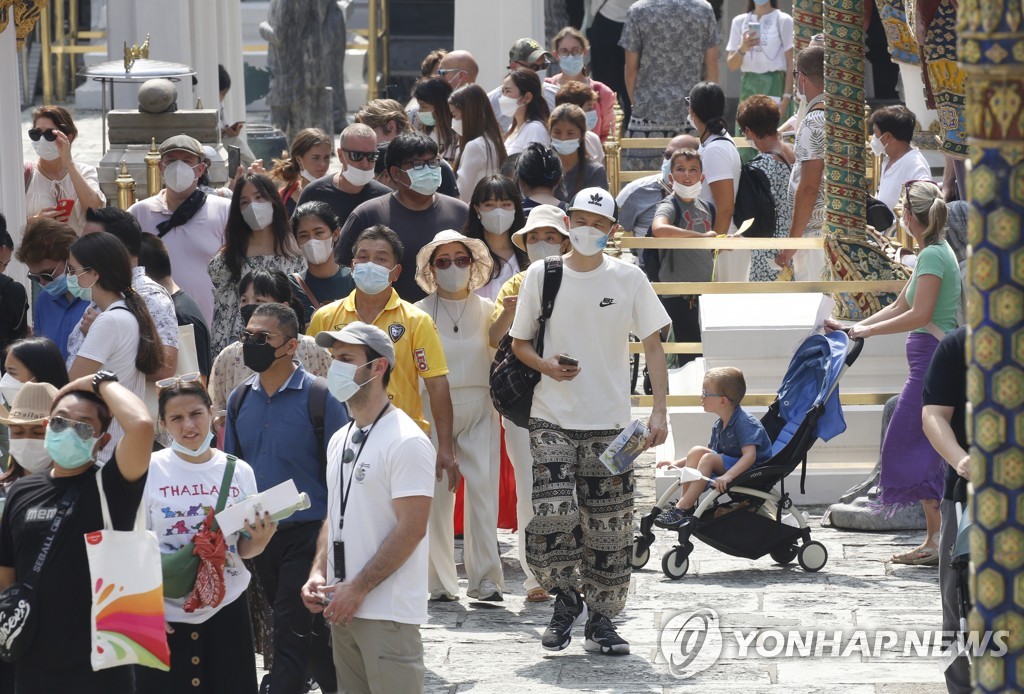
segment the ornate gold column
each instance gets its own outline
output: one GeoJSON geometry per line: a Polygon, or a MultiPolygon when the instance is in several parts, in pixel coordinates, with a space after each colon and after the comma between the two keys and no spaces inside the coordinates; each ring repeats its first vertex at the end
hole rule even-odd
{"type": "Polygon", "coordinates": [[[973,168],[968,178],[969,236],[973,251],[969,264],[970,283],[968,319],[970,326],[968,392],[972,415],[968,430],[972,435],[973,526],[971,540],[973,610],[969,619],[969,630],[980,633],[1007,629],[1009,651],[1004,655],[982,654],[974,660],[973,675],[977,692],[1024,691],[1024,450],[1020,444],[1024,434],[1024,246],[1020,240],[1024,213],[1024,31],[1019,0],[965,0],[959,7],[958,46],[961,65],[967,73],[966,125],[973,168]]]}

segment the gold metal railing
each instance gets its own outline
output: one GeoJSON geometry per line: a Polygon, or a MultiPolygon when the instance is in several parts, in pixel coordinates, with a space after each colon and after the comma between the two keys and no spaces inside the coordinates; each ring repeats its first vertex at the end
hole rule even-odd
{"type": "Polygon", "coordinates": [[[105,44],[91,45],[80,45],[79,41],[105,38],[105,31],[78,31],[79,7],[79,0],[54,0],[41,6],[39,26],[42,52],[41,67],[44,103],[65,102],[68,97],[68,88],[75,75],[75,55],[89,53],[107,53],[107,48],[105,44]]]}
{"type": "Polygon", "coordinates": [[[389,43],[388,0],[369,0],[369,23],[366,35],[368,40],[367,51],[367,99],[372,100],[379,97],[381,84],[386,86],[389,78],[389,43]]]}

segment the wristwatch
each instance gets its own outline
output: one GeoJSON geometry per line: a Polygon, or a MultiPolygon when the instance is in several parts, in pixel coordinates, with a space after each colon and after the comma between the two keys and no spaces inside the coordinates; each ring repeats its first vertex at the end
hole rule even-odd
{"type": "Polygon", "coordinates": [[[100,395],[100,385],[104,382],[108,381],[117,382],[118,378],[116,374],[108,370],[101,370],[96,372],[92,380],[92,387],[96,395],[100,395]]]}

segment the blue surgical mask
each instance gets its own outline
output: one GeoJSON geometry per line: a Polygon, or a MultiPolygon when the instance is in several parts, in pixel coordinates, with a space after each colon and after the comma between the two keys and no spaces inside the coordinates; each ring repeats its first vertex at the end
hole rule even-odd
{"type": "Polygon", "coordinates": [[[66,288],[73,296],[86,301],[92,301],[92,287],[82,287],[79,282],[78,276],[74,275],[65,275],[66,281],[66,288]]]}
{"type": "Polygon", "coordinates": [[[66,470],[73,470],[89,464],[94,458],[93,451],[98,440],[95,436],[82,440],[71,426],[60,432],[54,432],[51,428],[47,427],[44,440],[45,447],[55,464],[66,470]]]}
{"type": "Polygon", "coordinates": [[[409,188],[415,192],[425,196],[433,195],[439,187],[442,181],[442,177],[440,166],[432,168],[426,166],[421,169],[411,169],[406,172],[410,179],[410,183],[409,188]]]}
{"type": "Polygon", "coordinates": [[[577,140],[564,140],[552,138],[551,143],[554,150],[559,154],[563,156],[568,156],[578,151],[580,147],[580,142],[577,140]]]}
{"type": "Polygon", "coordinates": [[[390,274],[390,269],[371,262],[357,263],[353,268],[353,279],[358,289],[366,294],[375,295],[384,291],[391,285],[390,274]]]}
{"type": "Polygon", "coordinates": [[[661,170],[662,182],[668,183],[671,179],[671,159],[667,159],[662,162],[661,170]]]}
{"type": "Polygon", "coordinates": [[[591,226],[572,227],[569,234],[571,243],[575,251],[584,256],[593,256],[602,252],[607,243],[608,235],[591,226]]]}
{"type": "Polygon", "coordinates": [[[201,443],[198,449],[192,450],[181,444],[172,438],[171,446],[172,450],[179,454],[193,457],[202,455],[208,451],[215,436],[210,432],[202,444],[201,443]]]}
{"type": "Polygon", "coordinates": [[[53,297],[60,296],[68,292],[68,287],[67,276],[63,273],[41,288],[46,292],[53,297]]]}
{"type": "Polygon", "coordinates": [[[585,112],[586,123],[588,131],[593,131],[597,127],[598,121],[598,114],[596,110],[594,110],[585,112]]]}
{"type": "Polygon", "coordinates": [[[575,76],[581,74],[585,64],[585,59],[583,55],[575,56],[572,55],[559,57],[559,66],[564,73],[569,76],[575,76]]]}
{"type": "Polygon", "coordinates": [[[771,1],[769,0],[754,0],[755,5],[762,6],[771,1]]]}
{"type": "Polygon", "coordinates": [[[424,126],[432,127],[436,125],[436,120],[433,112],[425,112],[421,111],[418,115],[419,120],[424,126]]]}

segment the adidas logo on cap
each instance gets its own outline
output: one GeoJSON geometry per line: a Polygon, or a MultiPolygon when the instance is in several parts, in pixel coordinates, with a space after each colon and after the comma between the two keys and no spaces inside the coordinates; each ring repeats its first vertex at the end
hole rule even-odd
{"type": "Polygon", "coordinates": [[[615,221],[617,216],[617,206],[615,200],[607,191],[596,187],[592,187],[580,191],[572,201],[569,211],[577,210],[597,213],[615,221]]]}

